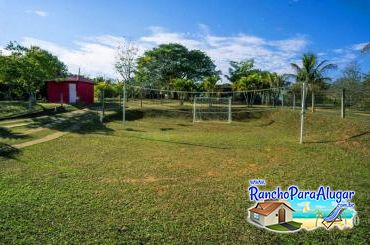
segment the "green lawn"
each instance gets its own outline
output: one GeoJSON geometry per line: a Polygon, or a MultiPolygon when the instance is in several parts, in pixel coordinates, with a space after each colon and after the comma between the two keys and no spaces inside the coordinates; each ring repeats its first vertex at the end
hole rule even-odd
{"type": "Polygon", "coordinates": [[[230,124],[216,123],[191,124],[191,118],[145,117],[140,113],[130,111],[129,121],[125,127],[114,117],[104,126],[94,121],[85,126],[77,133],[72,133],[56,140],[26,148],[19,152],[0,158],[0,238],[3,243],[83,243],[122,243],[126,242],[173,243],[210,243],[217,242],[240,243],[344,243],[367,244],[370,238],[369,224],[370,154],[370,127],[369,118],[360,116],[342,120],[338,117],[321,113],[308,114],[306,144],[298,145],[299,114],[282,111],[270,114],[258,119],[251,119],[230,124]],[[315,189],[320,185],[329,185],[334,189],[356,190],[354,201],[360,220],[359,226],[345,231],[319,229],[311,232],[301,231],[290,234],[278,234],[255,227],[246,221],[247,210],[252,204],[248,199],[248,179],[261,178],[267,181],[266,189],[271,189],[279,185],[284,188],[294,184],[303,189],[315,189]]]}
{"type": "Polygon", "coordinates": [[[266,227],[272,230],[279,231],[289,231],[289,229],[279,224],[275,224],[273,225],[268,226],[266,227]]]}
{"type": "MultiPolygon", "coordinates": [[[[276,224],[272,225],[266,227],[272,230],[279,231],[289,231],[289,229],[285,227],[280,224],[276,224]]],[[[291,221],[286,223],[289,224],[299,229],[301,227],[302,223],[291,221]]]]}
{"type": "MultiPolygon", "coordinates": [[[[0,119],[5,119],[10,117],[21,116],[26,116],[33,113],[41,112],[47,109],[52,109],[60,106],[60,104],[54,103],[36,103],[32,105],[31,110],[29,107],[29,103],[26,101],[0,101],[0,119]]],[[[75,110],[74,106],[68,105],[64,105],[64,109],[68,111],[75,110]]]]}
{"type": "Polygon", "coordinates": [[[287,223],[297,228],[300,228],[302,224],[302,223],[297,222],[293,221],[291,221],[287,223]]]}

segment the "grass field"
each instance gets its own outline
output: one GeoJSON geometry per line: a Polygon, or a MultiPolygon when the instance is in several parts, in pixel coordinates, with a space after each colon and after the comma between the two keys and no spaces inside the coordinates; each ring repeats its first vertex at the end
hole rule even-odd
{"type": "Polygon", "coordinates": [[[370,117],[359,116],[343,119],[319,112],[307,116],[306,144],[298,145],[298,114],[286,111],[269,113],[256,118],[230,124],[216,123],[206,123],[192,124],[189,117],[150,117],[145,113],[129,111],[128,122],[124,127],[118,117],[113,117],[103,126],[95,120],[85,125],[81,130],[52,141],[24,148],[20,152],[0,157],[0,238],[3,243],[82,243],[122,243],[126,242],[147,243],[207,243],[218,242],[241,243],[343,243],[368,244],[370,240],[369,220],[370,158],[370,117]],[[254,226],[246,222],[247,209],[252,205],[247,196],[248,179],[266,179],[266,190],[280,185],[283,189],[294,183],[302,189],[316,189],[320,185],[329,185],[333,189],[356,190],[354,200],[360,220],[359,225],[350,230],[339,231],[335,229],[328,231],[321,229],[309,232],[304,231],[288,234],[277,234],[254,226]]]}
{"type": "MultiPolygon", "coordinates": [[[[285,227],[280,224],[276,224],[272,225],[266,227],[272,230],[279,231],[289,231],[289,229],[285,227]]],[[[301,227],[302,223],[294,222],[295,221],[291,221],[286,223],[298,229],[301,227]]]]}
{"type": "MultiPolygon", "coordinates": [[[[12,117],[22,116],[26,116],[32,114],[44,111],[48,109],[52,109],[60,106],[60,104],[54,103],[34,103],[30,109],[27,101],[0,101],[0,119],[4,119],[12,117]]],[[[67,111],[75,110],[74,106],[68,105],[64,105],[64,109],[67,111]]]]}

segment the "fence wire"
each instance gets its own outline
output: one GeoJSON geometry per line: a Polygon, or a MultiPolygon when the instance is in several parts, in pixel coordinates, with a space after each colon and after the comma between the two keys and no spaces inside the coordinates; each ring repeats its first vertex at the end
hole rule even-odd
{"type": "MultiPolygon", "coordinates": [[[[153,88],[145,88],[134,86],[126,86],[126,95],[123,95],[123,91],[119,96],[99,96],[99,102],[101,109],[104,113],[108,111],[122,111],[123,105],[123,100],[125,100],[125,108],[129,109],[152,110],[152,115],[162,115],[165,113],[184,115],[190,118],[193,117],[194,101],[197,98],[208,98],[208,100],[212,100],[211,104],[217,104],[217,101],[225,101],[231,97],[231,113],[233,118],[243,118],[243,115],[254,112],[263,112],[281,109],[294,110],[300,110],[302,101],[302,93],[301,89],[280,88],[274,88],[257,90],[235,91],[207,91],[203,92],[195,91],[187,91],[169,90],[153,88]]],[[[320,89],[312,91],[308,89],[306,91],[305,107],[308,112],[313,111],[321,111],[341,115],[342,102],[344,104],[344,108],[347,115],[353,113],[370,113],[370,89],[345,90],[339,89],[320,89]]],[[[220,106],[214,106],[213,109],[220,109],[220,106]]],[[[218,117],[222,120],[226,119],[221,116],[218,117]]],[[[224,113],[219,112],[220,115],[224,113]]]]}

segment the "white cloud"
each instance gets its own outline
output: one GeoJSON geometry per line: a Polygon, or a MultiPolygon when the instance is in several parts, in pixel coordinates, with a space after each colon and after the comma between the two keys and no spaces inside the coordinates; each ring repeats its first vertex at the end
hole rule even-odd
{"type": "Polygon", "coordinates": [[[25,12],[29,14],[34,14],[40,17],[44,17],[48,16],[48,13],[42,10],[26,10],[25,12]]]}
{"type": "Polygon", "coordinates": [[[357,59],[360,54],[360,51],[362,48],[366,43],[360,43],[352,45],[351,45],[331,50],[328,51],[328,56],[326,53],[325,56],[327,56],[332,57],[331,61],[339,66],[339,70],[346,66],[348,64],[352,62],[357,59]]]}
{"type": "Polygon", "coordinates": [[[5,49],[0,47],[0,55],[8,55],[11,53],[9,51],[5,49]]]}
{"type": "Polygon", "coordinates": [[[174,42],[182,44],[192,49],[200,49],[206,52],[214,61],[219,69],[226,75],[229,65],[229,61],[234,60],[239,61],[245,59],[254,59],[257,67],[266,70],[275,71],[281,73],[290,72],[290,63],[300,55],[308,43],[305,37],[300,36],[288,39],[276,40],[269,40],[256,36],[244,34],[240,34],[231,36],[220,36],[210,34],[209,27],[200,24],[201,34],[197,35],[191,35],[186,33],[170,32],[160,27],[152,27],[150,35],[139,38],[140,43],[149,43],[156,45],[163,43],[174,42]]]}
{"type": "Polygon", "coordinates": [[[339,49],[334,49],[333,52],[337,54],[342,54],[344,51],[344,49],[338,48],[339,49]]]}
{"type": "Polygon", "coordinates": [[[352,49],[356,51],[361,51],[364,47],[367,43],[368,45],[368,42],[364,42],[366,43],[359,43],[352,46],[352,49]]]}
{"type": "MultiPolygon", "coordinates": [[[[138,47],[140,56],[144,51],[163,43],[179,43],[184,45],[190,49],[199,49],[207,53],[214,61],[218,68],[225,74],[227,74],[230,60],[237,61],[247,59],[254,59],[257,67],[261,69],[283,73],[291,72],[290,63],[298,61],[302,53],[308,44],[307,39],[302,36],[298,36],[287,39],[274,40],[270,40],[260,37],[243,33],[235,35],[225,36],[211,34],[209,28],[205,25],[199,24],[200,32],[195,34],[176,32],[171,32],[161,27],[153,27],[149,28],[149,34],[138,38],[134,41],[138,47]]],[[[23,39],[22,44],[27,46],[36,45],[48,50],[59,57],[61,60],[67,64],[70,71],[76,73],[80,67],[82,72],[88,75],[105,75],[113,77],[118,77],[114,69],[115,54],[116,47],[126,38],[110,35],[87,37],[73,42],[74,46],[73,48],[63,46],[52,42],[29,37],[23,39]]]]}
{"type": "Polygon", "coordinates": [[[46,41],[28,37],[27,37],[22,41],[22,45],[29,46],[33,45],[38,46],[47,50],[58,56],[62,61],[66,63],[71,73],[76,73],[80,67],[85,75],[104,75],[115,76],[114,67],[114,62],[115,48],[112,47],[97,41],[93,42],[93,41],[88,42],[86,41],[75,41],[76,48],[67,48],[51,42],[46,41]]]}

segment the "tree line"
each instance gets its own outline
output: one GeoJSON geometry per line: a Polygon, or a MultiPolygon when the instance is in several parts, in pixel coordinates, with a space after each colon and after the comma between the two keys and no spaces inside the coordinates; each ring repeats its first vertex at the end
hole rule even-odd
{"type": "MultiPolygon", "coordinates": [[[[222,90],[226,87],[221,85],[221,73],[208,55],[200,50],[191,50],[180,44],[173,43],[160,45],[145,52],[139,57],[137,48],[133,42],[125,42],[120,45],[117,50],[115,69],[121,77],[121,81],[99,77],[94,78],[96,96],[100,95],[100,91],[105,90],[107,97],[121,96],[123,87],[125,84],[148,88],[187,91],[214,92],[222,90]]],[[[229,82],[229,89],[235,91],[254,90],[286,87],[293,93],[300,93],[300,84],[306,82],[312,95],[312,105],[314,105],[315,93],[323,89],[332,90],[344,88],[351,90],[360,89],[365,86],[369,86],[370,74],[365,75],[361,73],[357,64],[349,64],[345,69],[342,76],[333,82],[328,75],[330,71],[336,69],[336,65],[326,60],[321,60],[313,53],[304,53],[300,64],[291,63],[293,74],[280,74],[256,68],[254,60],[250,59],[239,61],[230,61],[228,73],[225,77],[229,82]]],[[[11,54],[0,54],[0,99],[32,99],[45,96],[45,80],[63,77],[69,75],[66,65],[49,52],[38,47],[24,47],[15,42],[10,42],[5,49],[11,54]]],[[[364,52],[369,49],[365,45],[364,52]]]]}
{"type": "Polygon", "coordinates": [[[5,49],[11,54],[5,55],[0,53],[0,98],[12,100],[13,99],[22,99],[29,98],[33,100],[42,93],[45,94],[45,80],[60,77],[65,77],[68,73],[67,66],[56,57],[47,51],[35,46],[29,48],[22,46],[15,42],[10,42],[5,49]]]}

